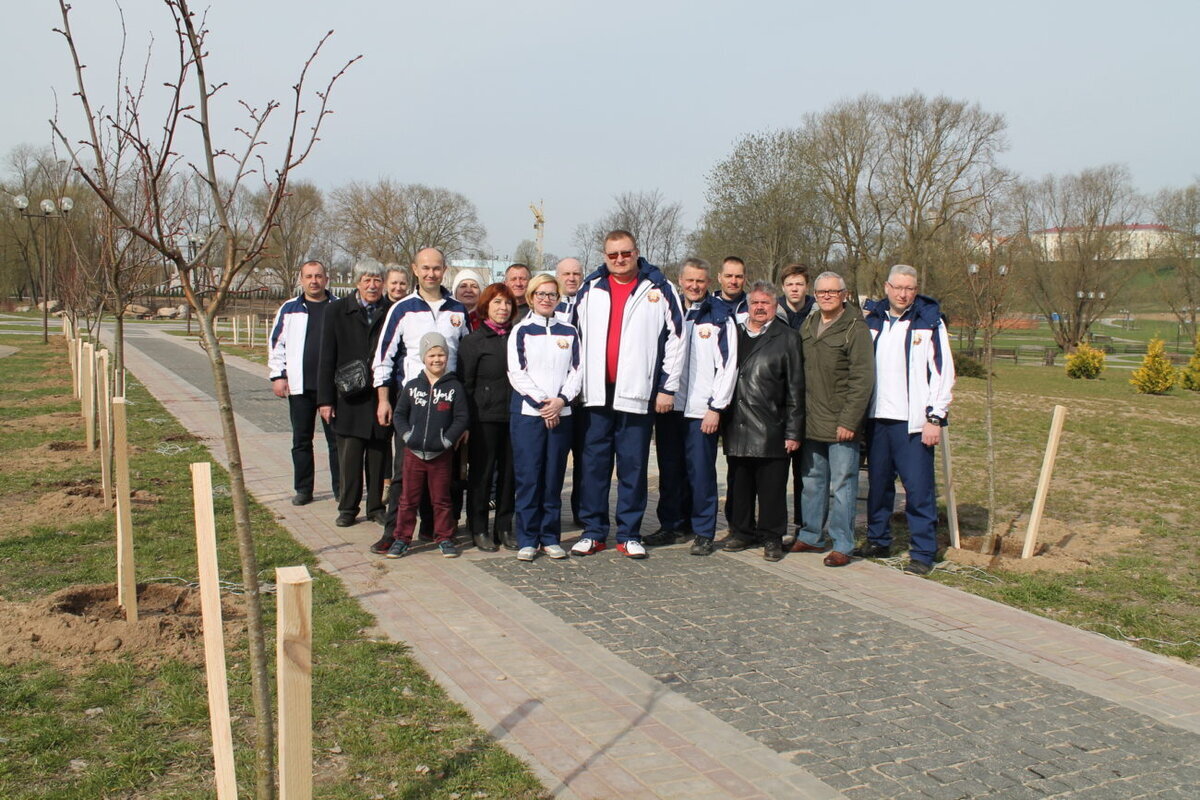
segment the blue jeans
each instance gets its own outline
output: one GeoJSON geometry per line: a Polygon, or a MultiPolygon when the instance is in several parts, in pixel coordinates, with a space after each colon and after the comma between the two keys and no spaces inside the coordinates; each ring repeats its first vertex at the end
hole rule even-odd
{"type": "Polygon", "coordinates": [[[834,551],[849,555],[854,547],[854,523],[858,491],[860,446],[858,441],[829,443],[806,440],[803,444],[801,457],[803,472],[802,501],[803,526],[797,535],[798,540],[817,547],[824,541],[823,531],[827,527],[834,551]]]}

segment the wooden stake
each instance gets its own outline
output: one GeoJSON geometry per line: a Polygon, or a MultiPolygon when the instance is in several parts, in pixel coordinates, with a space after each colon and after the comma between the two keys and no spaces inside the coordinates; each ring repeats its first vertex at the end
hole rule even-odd
{"type": "Polygon", "coordinates": [[[73,366],[73,387],[74,397],[77,399],[81,398],[82,349],[83,342],[82,337],[75,337],[72,354],[73,366]]]}
{"type": "Polygon", "coordinates": [[[941,445],[943,467],[947,505],[947,510],[950,538],[950,546],[956,549],[960,548],[960,530],[952,474],[952,464],[950,446],[949,427],[941,427],[941,434],[942,438],[941,445]]]}
{"type": "Polygon", "coordinates": [[[236,346],[239,342],[239,332],[238,317],[235,315],[231,317],[232,331],[232,343],[236,346]]]}
{"type": "Polygon", "coordinates": [[[125,609],[127,622],[137,622],[138,616],[130,503],[131,495],[128,460],[128,453],[126,399],[121,396],[113,399],[113,417],[117,520],[117,577],[118,603],[125,609]]]}
{"type": "Polygon", "coordinates": [[[264,320],[263,340],[264,346],[269,349],[269,345],[271,325],[271,320],[269,318],[264,320]]]}
{"type": "Polygon", "coordinates": [[[1025,537],[1022,553],[1023,560],[1032,557],[1037,541],[1037,535],[1043,513],[1067,410],[1065,406],[1055,404],[1048,441],[1034,503],[1025,537]]]}
{"type": "Polygon", "coordinates": [[[305,566],[276,568],[277,618],[277,688],[279,707],[279,800],[308,800],[312,797],[311,652],[312,647],[311,604],[311,578],[305,566]]]}
{"type": "Polygon", "coordinates": [[[216,541],[216,532],[212,496],[211,463],[191,463],[193,487],[195,527],[198,559],[198,571],[205,652],[207,689],[215,771],[215,782],[218,800],[237,800],[237,790],[229,705],[216,541]]]}
{"type": "Polygon", "coordinates": [[[95,451],[96,429],[96,416],[95,412],[96,400],[96,364],[95,345],[87,342],[84,347],[81,411],[85,424],[86,451],[91,452],[95,451]]]}
{"type": "Polygon", "coordinates": [[[99,352],[99,363],[98,410],[101,458],[101,474],[103,497],[106,509],[112,506],[113,498],[112,457],[113,453],[111,411],[112,396],[109,369],[109,351],[104,349],[99,352]]]}
{"type": "Polygon", "coordinates": [[[247,332],[248,343],[248,347],[253,348],[255,339],[255,327],[253,324],[253,317],[248,315],[246,318],[246,324],[245,328],[247,332]]]}

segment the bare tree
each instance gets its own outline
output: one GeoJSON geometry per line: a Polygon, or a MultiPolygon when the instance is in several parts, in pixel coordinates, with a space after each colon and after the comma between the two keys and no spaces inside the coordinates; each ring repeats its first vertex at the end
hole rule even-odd
{"type": "Polygon", "coordinates": [[[894,205],[894,219],[900,237],[894,259],[915,265],[920,272],[920,283],[927,291],[938,292],[937,239],[943,231],[984,201],[986,191],[991,185],[983,179],[995,167],[995,157],[1007,147],[1004,135],[1006,124],[1002,115],[986,112],[978,105],[939,96],[930,100],[919,92],[884,103],[880,108],[879,121],[885,136],[880,189],[894,205]]]}
{"type": "Polygon", "coordinates": [[[604,237],[610,230],[621,229],[628,230],[635,236],[641,255],[657,266],[670,267],[682,259],[682,251],[686,244],[687,234],[683,224],[683,209],[680,203],[668,203],[659,190],[620,193],[614,197],[615,207],[593,224],[580,224],[576,229],[573,245],[585,257],[602,258],[604,237]]]}
{"type": "Polygon", "coordinates": [[[91,102],[66,0],[60,0],[61,27],[75,70],[77,93],[87,131],[77,152],[57,120],[51,123],[56,136],[72,153],[76,171],[111,212],[118,225],[172,262],[182,278],[184,295],[197,314],[212,369],[229,470],[234,521],[247,609],[253,704],[256,723],[256,793],[259,798],[274,798],[274,733],[257,559],[233,406],[225,365],[214,327],[215,319],[240,275],[252,265],[266,247],[293,171],[309,156],[327,113],[330,90],[356,58],[335,72],[323,89],[315,92],[314,110],[304,131],[307,75],[331,32],[322,38],[303,66],[294,87],[290,115],[281,120],[281,145],[272,151],[265,140],[281,103],[271,99],[261,106],[240,103],[246,118],[234,126],[237,146],[218,144],[219,133],[210,101],[227,86],[207,76],[207,29],[191,10],[188,0],[164,0],[178,48],[178,70],[157,83],[167,86],[167,106],[163,118],[151,120],[142,107],[140,89],[127,86],[121,116],[96,109],[91,102]],[[180,236],[185,234],[190,214],[174,189],[184,173],[194,176],[207,198],[206,207],[213,214],[216,233],[195,250],[181,247],[180,236]],[[233,212],[239,194],[251,179],[259,180],[268,197],[260,217],[236,219],[233,212]],[[192,289],[191,272],[211,260],[221,265],[213,268],[214,290],[205,298],[192,289]],[[128,148],[131,170],[114,170],[101,129],[128,148]],[[137,192],[126,191],[133,174],[137,192]],[[181,134],[184,127],[192,127],[192,138],[181,134]],[[188,145],[196,149],[189,156],[181,152],[188,145]]]}
{"type": "Polygon", "coordinates": [[[831,244],[830,223],[825,206],[817,189],[815,176],[804,150],[806,143],[798,131],[779,131],[744,136],[731,155],[716,165],[708,174],[707,208],[695,238],[697,252],[715,263],[726,255],[735,254],[746,260],[749,277],[775,280],[783,266],[796,261],[804,261],[819,268],[826,264],[831,244]]]}
{"type": "Polygon", "coordinates": [[[1200,180],[1195,180],[1188,188],[1164,190],[1157,195],[1152,204],[1155,219],[1167,228],[1155,257],[1163,260],[1165,268],[1172,270],[1170,275],[1159,283],[1162,297],[1195,346],[1198,334],[1197,319],[1200,314],[1200,180]]]}
{"type": "Polygon", "coordinates": [[[527,239],[521,241],[513,252],[512,261],[515,263],[522,263],[528,265],[534,273],[543,268],[541,267],[537,245],[533,240],[527,239]]]}
{"type": "Polygon", "coordinates": [[[462,194],[444,188],[413,184],[401,184],[385,178],[371,184],[355,182],[335,190],[330,195],[331,214],[345,250],[356,258],[369,257],[384,262],[412,263],[418,250],[427,247],[437,247],[450,259],[475,256],[486,237],[486,230],[479,220],[475,205],[462,194]]]}
{"type": "Polygon", "coordinates": [[[1068,353],[1084,341],[1092,325],[1105,313],[1135,273],[1120,261],[1128,253],[1129,229],[1142,204],[1133,189],[1127,167],[1112,164],[1060,177],[1051,176],[1039,181],[1022,183],[1015,193],[1017,228],[1021,241],[1018,262],[1031,299],[1048,320],[1058,346],[1068,353]]]}
{"type": "MultiPolygon", "coordinates": [[[[281,204],[263,256],[256,269],[262,283],[290,290],[298,285],[300,267],[303,262],[315,257],[314,249],[328,223],[324,213],[324,200],[322,192],[315,184],[307,181],[291,181],[287,195],[281,204]]],[[[250,198],[250,207],[254,217],[260,217],[271,197],[266,190],[259,190],[250,198]]]]}

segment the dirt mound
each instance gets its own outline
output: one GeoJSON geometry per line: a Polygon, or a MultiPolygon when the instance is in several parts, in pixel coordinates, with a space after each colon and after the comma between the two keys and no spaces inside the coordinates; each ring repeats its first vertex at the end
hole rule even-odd
{"type": "MultiPolygon", "coordinates": [[[[138,589],[138,623],[130,624],[116,601],[116,588],[114,584],[72,586],[29,603],[0,602],[0,663],[7,665],[45,659],[68,671],[82,671],[99,660],[113,661],[129,657],[141,667],[153,667],[169,660],[181,660],[192,663],[203,663],[202,625],[199,592],[191,587],[163,584],[139,584],[138,589]]],[[[239,603],[226,595],[222,600],[226,642],[243,631],[243,612],[239,603]]]]}
{"type": "Polygon", "coordinates": [[[946,558],[954,562],[987,569],[999,569],[1022,573],[1039,571],[1066,572],[1087,568],[1099,558],[1112,555],[1137,542],[1142,533],[1138,528],[1104,525],[1099,523],[1069,524],[1056,520],[1043,518],[1033,556],[1027,559],[1021,558],[1028,519],[1022,516],[1009,530],[1008,526],[996,531],[999,538],[999,551],[994,554],[984,554],[979,552],[983,542],[983,536],[966,536],[961,539],[962,549],[946,549],[946,558]]]}

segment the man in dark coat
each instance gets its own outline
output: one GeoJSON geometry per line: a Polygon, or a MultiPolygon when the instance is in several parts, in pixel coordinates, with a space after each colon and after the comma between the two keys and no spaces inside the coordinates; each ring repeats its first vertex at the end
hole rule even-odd
{"type": "MultiPolygon", "coordinates": [[[[382,266],[365,262],[355,268],[356,292],[331,304],[326,314],[319,373],[318,406],[323,419],[332,426],[336,435],[341,479],[336,526],[345,527],[355,524],[364,490],[365,469],[366,517],[382,523],[384,515],[382,491],[389,451],[390,430],[377,422],[377,392],[372,388],[371,371],[372,358],[390,301],[384,296],[384,276],[382,266]]],[[[384,549],[392,543],[389,537],[384,549]]]]}
{"type": "Polygon", "coordinates": [[[722,549],[739,552],[762,542],[766,561],[779,561],[783,556],[782,540],[787,524],[786,496],[789,456],[800,448],[804,423],[804,376],[801,349],[795,331],[775,319],[776,291],[767,281],[755,281],[748,293],[748,317],[738,325],[738,374],[733,399],[722,419],[722,436],[728,464],[728,513],[731,529],[722,549]]]}

